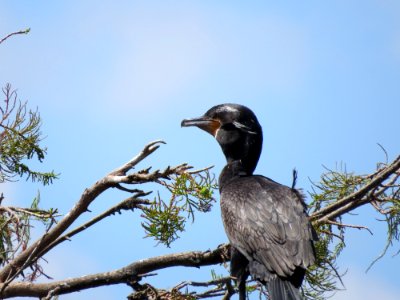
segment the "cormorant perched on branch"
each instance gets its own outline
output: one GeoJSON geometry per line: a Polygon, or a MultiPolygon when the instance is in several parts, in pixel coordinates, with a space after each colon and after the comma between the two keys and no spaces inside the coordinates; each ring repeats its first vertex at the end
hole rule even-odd
{"type": "Polygon", "coordinates": [[[271,300],[302,300],[299,289],[303,280],[306,268],[313,264],[315,260],[315,252],[313,244],[316,236],[305,211],[305,206],[302,195],[298,191],[275,182],[270,179],[260,175],[253,175],[262,149],[262,129],[254,113],[247,107],[235,104],[221,104],[213,107],[202,117],[182,121],[182,126],[197,126],[214,136],[220,145],[227,160],[227,164],[222,171],[219,178],[219,183],[222,218],[226,233],[232,247],[231,260],[231,275],[237,279],[239,290],[239,296],[241,300],[246,299],[245,282],[249,274],[254,278],[267,285],[268,292],[271,300]]]}

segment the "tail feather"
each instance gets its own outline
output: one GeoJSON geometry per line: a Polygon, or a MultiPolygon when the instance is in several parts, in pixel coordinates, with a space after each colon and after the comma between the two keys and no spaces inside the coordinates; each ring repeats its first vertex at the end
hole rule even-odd
{"type": "Polygon", "coordinates": [[[285,281],[278,277],[273,278],[275,279],[270,280],[267,284],[267,286],[269,294],[269,299],[272,300],[303,300],[303,297],[301,295],[300,290],[293,285],[290,281],[285,281]]]}
{"type": "Polygon", "coordinates": [[[301,285],[305,274],[305,269],[298,267],[294,270],[292,275],[286,278],[279,277],[279,276],[268,271],[265,266],[261,264],[257,261],[254,260],[249,262],[248,269],[249,273],[252,275],[253,279],[256,279],[265,284],[268,290],[269,296],[268,300],[303,300],[300,290],[301,285]]]}

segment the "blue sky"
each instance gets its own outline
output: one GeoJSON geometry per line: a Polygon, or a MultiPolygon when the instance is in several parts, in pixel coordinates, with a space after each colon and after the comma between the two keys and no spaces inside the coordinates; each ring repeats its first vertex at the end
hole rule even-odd
{"type": "MultiPolygon", "coordinates": [[[[147,143],[156,139],[162,139],[168,142],[140,166],[157,168],[187,162],[199,168],[214,164],[217,175],[224,164],[224,158],[216,142],[208,135],[193,128],[180,129],[180,122],[183,118],[199,116],[216,103],[233,102],[245,104],[255,111],[264,130],[264,149],[256,172],[290,185],[292,167],[299,170],[299,186],[310,190],[310,179],[317,181],[324,165],[333,168],[337,163],[345,162],[348,170],[364,173],[373,171],[376,162],[385,158],[377,143],[384,146],[392,159],[399,154],[398,123],[400,67],[400,4],[396,1],[311,1],[307,2],[289,1],[282,3],[267,1],[121,1],[67,1],[2,1],[0,8],[0,36],[22,29],[31,28],[29,35],[15,37],[0,46],[0,85],[4,86],[8,82],[18,89],[21,100],[28,100],[31,107],[38,107],[43,119],[43,132],[47,137],[42,143],[48,147],[48,159],[38,168],[55,170],[62,175],[50,188],[23,182],[5,187],[9,202],[26,206],[40,188],[43,207],[58,207],[65,214],[86,187],[133,156],[147,143]]],[[[213,213],[199,216],[170,250],[144,238],[138,213],[112,217],[47,256],[49,273],[57,279],[114,269],[145,257],[181,251],[213,248],[226,241],[216,204],[213,213]]],[[[382,249],[385,239],[385,226],[373,220],[378,216],[366,207],[347,221],[371,224],[375,236],[361,231],[348,231],[347,247],[340,260],[341,270],[348,270],[345,280],[347,290],[336,294],[333,299],[393,299],[400,293],[396,271],[399,265],[398,257],[391,257],[399,245],[366,274],[365,270],[382,249]]],[[[163,272],[150,281],[160,286],[170,287],[189,276],[191,280],[205,280],[211,271],[206,268],[189,272],[186,268],[163,272]]],[[[125,286],[81,292],[61,299],[122,299],[130,291],[125,286]]],[[[109,192],[91,206],[93,214],[82,217],[82,221],[111,206],[124,197],[121,193],[109,192]]]]}

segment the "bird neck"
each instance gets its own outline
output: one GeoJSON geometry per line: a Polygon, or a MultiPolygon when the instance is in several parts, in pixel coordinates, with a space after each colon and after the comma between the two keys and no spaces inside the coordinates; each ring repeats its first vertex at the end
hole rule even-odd
{"type": "Polygon", "coordinates": [[[240,160],[233,160],[229,162],[228,162],[226,166],[223,169],[219,177],[219,188],[221,192],[223,188],[225,186],[234,179],[239,177],[243,177],[252,175],[252,173],[247,172],[242,163],[240,160]]]}
{"type": "Polygon", "coordinates": [[[227,167],[231,165],[230,169],[234,170],[235,172],[240,169],[241,174],[244,172],[248,175],[252,175],[256,167],[261,153],[262,147],[262,133],[257,135],[245,135],[238,138],[226,141],[222,140],[220,144],[227,161],[227,167]]]}

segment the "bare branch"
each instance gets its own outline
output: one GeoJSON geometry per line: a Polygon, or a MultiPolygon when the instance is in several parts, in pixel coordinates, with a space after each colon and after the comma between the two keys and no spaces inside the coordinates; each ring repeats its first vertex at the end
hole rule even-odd
{"type": "Polygon", "coordinates": [[[61,216],[57,214],[56,215],[57,211],[53,211],[55,212],[51,213],[49,211],[34,209],[29,208],[25,208],[10,206],[0,206],[0,213],[5,212],[13,213],[11,214],[18,213],[23,214],[42,219],[43,218],[55,218],[61,216]]]}
{"type": "Polygon", "coordinates": [[[175,289],[181,289],[188,286],[205,287],[207,287],[212,285],[216,285],[225,284],[233,278],[229,277],[224,277],[222,278],[215,279],[208,281],[204,282],[188,281],[183,282],[176,286],[175,289]]]}
{"type": "Polygon", "coordinates": [[[232,286],[231,282],[233,278],[231,277],[224,277],[216,279],[204,282],[186,281],[179,284],[172,290],[179,290],[186,287],[190,286],[197,287],[206,287],[215,286],[215,287],[201,293],[194,294],[195,298],[199,299],[204,298],[208,298],[212,297],[223,296],[222,300],[223,299],[230,299],[231,296],[237,292],[233,286],[232,286]]]}
{"type": "MultiPolygon", "coordinates": [[[[145,259],[135,262],[123,268],[114,271],[89,275],[81,277],[46,283],[42,283],[14,282],[5,287],[1,295],[2,298],[8,298],[20,296],[43,297],[50,295],[58,295],[75,292],[85,289],[108,285],[119,284],[130,284],[136,281],[140,281],[141,275],[161,269],[179,266],[190,267],[198,267],[223,263],[229,260],[229,245],[225,244],[212,251],[207,251],[203,252],[197,251],[172,254],[145,259]]],[[[0,289],[5,285],[0,284],[0,289]]]]}
{"type": "Polygon", "coordinates": [[[47,247],[45,249],[45,253],[59,244],[67,240],[69,240],[75,235],[83,231],[104,219],[105,218],[110,216],[122,210],[132,210],[135,208],[141,208],[141,205],[147,205],[152,203],[149,200],[137,198],[137,195],[135,195],[126,199],[99,215],[82,225],[60,237],[57,239],[47,247]]]}
{"type": "Polygon", "coordinates": [[[214,168],[214,165],[212,165],[210,166],[205,168],[193,170],[194,171],[190,171],[187,173],[194,175],[194,174],[198,174],[203,172],[208,171],[213,168],[214,168]]]}
{"type": "Polygon", "coordinates": [[[169,176],[175,174],[181,174],[186,171],[192,167],[185,163],[174,167],[168,167],[162,171],[158,170],[154,171],[150,173],[148,169],[140,171],[139,172],[126,175],[114,175],[114,171],[107,177],[107,181],[113,185],[117,185],[122,183],[127,184],[139,184],[147,182],[157,182],[161,179],[170,179],[169,176]]]}
{"type": "Polygon", "coordinates": [[[114,187],[119,183],[133,184],[154,181],[165,178],[173,174],[179,174],[190,168],[185,164],[174,167],[169,167],[162,171],[157,171],[150,173],[147,170],[127,175],[126,174],[133,166],[158,149],[160,141],[156,141],[146,145],[142,151],[134,158],[119,168],[103,178],[90,187],[86,189],[69,213],[41,238],[33,243],[33,244],[18,255],[0,271],[0,282],[5,282],[21,273],[23,269],[29,266],[48,251],[51,244],[58,239],[61,235],[79,216],[88,211],[89,205],[101,194],[108,189],[114,187]]]}
{"type": "Polygon", "coordinates": [[[126,175],[127,172],[134,168],[137,164],[143,160],[159,148],[161,146],[158,144],[166,144],[165,142],[161,140],[157,140],[150,143],[146,145],[142,151],[139,154],[123,165],[111,172],[109,175],[113,175],[117,176],[126,175]]]}
{"type": "Polygon", "coordinates": [[[11,33],[6,36],[0,40],[0,44],[2,43],[9,38],[15,35],[26,34],[28,34],[30,32],[30,28],[27,29],[11,33]]]}
{"type": "Polygon", "coordinates": [[[367,227],[365,226],[349,224],[345,224],[340,222],[337,222],[329,220],[326,223],[328,224],[335,225],[339,227],[346,227],[353,228],[361,230],[366,230],[372,235],[373,235],[372,231],[367,227]]]}

